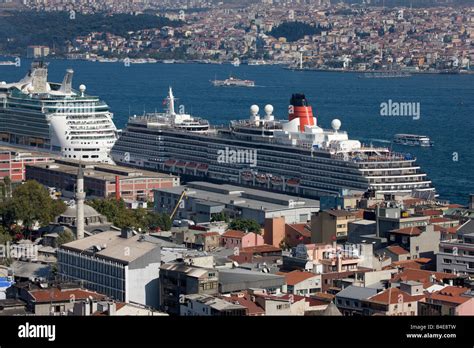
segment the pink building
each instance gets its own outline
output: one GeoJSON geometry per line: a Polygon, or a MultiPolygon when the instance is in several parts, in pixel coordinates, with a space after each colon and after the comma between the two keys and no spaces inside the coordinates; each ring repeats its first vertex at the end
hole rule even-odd
{"type": "Polygon", "coordinates": [[[264,244],[264,239],[261,235],[251,232],[246,233],[242,231],[232,230],[227,230],[221,237],[221,245],[228,249],[232,248],[232,249],[236,247],[240,249],[244,248],[249,247],[259,246],[264,244]]]}

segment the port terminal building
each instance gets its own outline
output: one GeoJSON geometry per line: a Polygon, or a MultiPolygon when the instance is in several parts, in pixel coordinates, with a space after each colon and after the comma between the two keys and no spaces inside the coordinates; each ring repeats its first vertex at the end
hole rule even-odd
{"type": "Polygon", "coordinates": [[[167,188],[154,189],[154,205],[156,211],[169,213],[176,207],[184,190],[184,196],[175,215],[175,219],[188,219],[198,223],[209,222],[214,214],[225,213],[230,217],[235,218],[254,219],[263,226],[266,218],[279,217],[284,217],[287,223],[304,223],[310,220],[312,215],[319,211],[319,201],[311,199],[226,184],[217,184],[197,181],[190,182],[186,185],[167,188]]]}

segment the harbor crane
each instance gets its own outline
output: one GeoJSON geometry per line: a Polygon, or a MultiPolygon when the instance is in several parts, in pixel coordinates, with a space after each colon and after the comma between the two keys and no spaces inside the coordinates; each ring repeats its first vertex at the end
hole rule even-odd
{"type": "Polygon", "coordinates": [[[178,200],[176,205],[173,210],[170,216],[170,220],[173,220],[173,218],[181,204],[183,200],[186,195],[186,193],[188,190],[186,187],[182,192],[178,200]]]}

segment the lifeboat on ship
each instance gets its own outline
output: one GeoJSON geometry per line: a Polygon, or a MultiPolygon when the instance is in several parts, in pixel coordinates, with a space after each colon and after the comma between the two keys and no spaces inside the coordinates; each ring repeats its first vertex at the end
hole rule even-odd
{"type": "Polygon", "coordinates": [[[257,174],[256,177],[256,181],[263,184],[267,183],[267,176],[264,174],[257,174]]]}
{"type": "Polygon", "coordinates": [[[197,170],[200,171],[207,171],[208,169],[208,165],[206,164],[200,164],[197,166],[197,170]]]}
{"type": "Polygon", "coordinates": [[[187,162],[186,168],[189,169],[194,169],[199,165],[195,162],[189,162],[188,164],[187,162]]]}
{"type": "Polygon", "coordinates": [[[288,186],[298,186],[300,182],[300,180],[296,178],[290,178],[292,179],[288,179],[287,182],[286,182],[288,186]]]}
{"type": "Polygon", "coordinates": [[[278,176],[273,176],[271,179],[271,181],[272,185],[277,186],[279,186],[283,184],[283,180],[282,177],[278,176]]]}
{"type": "Polygon", "coordinates": [[[186,166],[187,162],[183,161],[179,161],[176,163],[176,167],[184,168],[186,166]]]}
{"type": "Polygon", "coordinates": [[[245,171],[241,173],[242,179],[245,181],[251,181],[253,180],[253,176],[252,172],[248,171],[245,171]]]}
{"type": "Polygon", "coordinates": [[[171,167],[175,165],[177,161],[172,159],[170,159],[166,161],[165,160],[164,165],[167,167],[171,167]]]}

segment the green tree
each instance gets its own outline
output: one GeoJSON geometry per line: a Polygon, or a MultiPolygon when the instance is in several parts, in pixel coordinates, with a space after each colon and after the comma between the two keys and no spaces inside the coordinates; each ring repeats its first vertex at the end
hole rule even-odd
{"type": "Polygon", "coordinates": [[[12,198],[6,202],[2,215],[5,215],[6,219],[17,223],[21,221],[23,225],[27,230],[31,230],[32,226],[38,221],[41,225],[46,225],[53,221],[54,217],[65,211],[66,207],[63,202],[54,200],[51,198],[47,189],[36,181],[31,180],[15,188],[12,193],[12,198]]]}
{"type": "Polygon", "coordinates": [[[228,214],[225,213],[225,212],[221,212],[219,213],[213,214],[211,218],[211,222],[221,221],[228,222],[230,221],[228,214]]]}
{"type": "Polygon", "coordinates": [[[111,222],[117,227],[121,228],[128,227],[134,227],[135,222],[133,216],[130,211],[127,210],[125,203],[122,199],[118,201],[112,198],[108,199],[95,199],[87,203],[89,204],[101,214],[107,217],[107,219],[111,222]]]}
{"type": "Polygon", "coordinates": [[[60,233],[56,241],[57,245],[58,246],[71,242],[75,240],[75,236],[74,235],[71,231],[67,230],[63,231],[65,232],[60,233]]]}
{"type": "Polygon", "coordinates": [[[6,245],[7,243],[12,241],[12,237],[8,231],[2,226],[0,226],[0,245],[6,245]]]}
{"type": "Polygon", "coordinates": [[[148,215],[148,227],[151,229],[155,229],[160,228],[160,230],[162,230],[167,231],[171,229],[172,223],[172,222],[168,215],[164,213],[149,212],[148,215]]]}
{"type": "Polygon", "coordinates": [[[255,220],[251,219],[243,219],[239,218],[230,222],[229,227],[229,229],[252,232],[259,234],[261,234],[261,227],[259,223],[255,220]]]}

